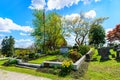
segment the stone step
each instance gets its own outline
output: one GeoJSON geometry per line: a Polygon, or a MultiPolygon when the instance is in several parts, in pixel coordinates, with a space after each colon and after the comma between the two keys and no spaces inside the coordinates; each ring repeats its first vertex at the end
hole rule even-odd
{"type": "Polygon", "coordinates": [[[26,63],[21,62],[17,64],[17,65],[25,67],[35,68],[39,68],[43,65],[42,64],[38,64],[26,63]]]}
{"type": "Polygon", "coordinates": [[[36,70],[38,68],[31,67],[20,65],[14,65],[17,67],[23,68],[32,69],[36,70]]]}

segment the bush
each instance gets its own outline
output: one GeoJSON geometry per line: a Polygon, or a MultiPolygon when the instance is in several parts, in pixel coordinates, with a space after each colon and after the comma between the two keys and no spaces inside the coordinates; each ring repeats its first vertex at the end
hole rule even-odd
{"type": "Polygon", "coordinates": [[[85,55],[90,49],[90,47],[86,45],[80,45],[79,48],[79,52],[83,55],[85,55]]]}
{"type": "Polygon", "coordinates": [[[30,60],[28,55],[26,55],[22,57],[22,61],[24,62],[28,62],[28,60],[30,60]]]}
{"type": "Polygon", "coordinates": [[[36,53],[35,56],[36,59],[40,57],[40,54],[38,53],[36,53]]]}
{"type": "Polygon", "coordinates": [[[53,55],[60,54],[60,50],[48,50],[46,53],[46,54],[51,55],[53,55]]]}
{"type": "Polygon", "coordinates": [[[83,57],[82,56],[79,52],[78,53],[76,49],[71,49],[69,52],[69,57],[73,60],[71,61],[75,62],[79,59],[81,58],[79,57],[83,57]]]}
{"type": "Polygon", "coordinates": [[[14,64],[18,64],[18,61],[15,59],[10,59],[3,64],[5,66],[9,66],[14,64]]]}
{"type": "Polygon", "coordinates": [[[32,53],[28,54],[28,55],[30,59],[34,59],[35,57],[35,53],[32,53]]]}
{"type": "Polygon", "coordinates": [[[71,72],[72,68],[72,65],[74,63],[70,60],[64,60],[62,64],[61,70],[59,75],[64,77],[65,76],[71,72]]]}

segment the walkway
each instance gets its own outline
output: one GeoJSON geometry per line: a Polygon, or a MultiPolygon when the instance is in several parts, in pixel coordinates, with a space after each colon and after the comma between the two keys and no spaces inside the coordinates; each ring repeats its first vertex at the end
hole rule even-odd
{"type": "Polygon", "coordinates": [[[40,77],[38,77],[26,74],[19,73],[13,72],[2,70],[0,68],[0,80],[51,80],[51,79],[40,77]]]}

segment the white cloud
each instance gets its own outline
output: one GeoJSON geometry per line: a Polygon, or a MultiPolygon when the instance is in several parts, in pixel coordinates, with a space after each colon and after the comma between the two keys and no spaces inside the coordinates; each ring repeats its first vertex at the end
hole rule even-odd
{"type": "Polygon", "coordinates": [[[6,18],[4,19],[0,17],[0,32],[11,32],[11,30],[17,30],[27,32],[31,32],[32,30],[33,29],[29,26],[22,26],[15,23],[11,20],[12,19],[6,18]]]}
{"type": "Polygon", "coordinates": [[[111,28],[109,28],[105,30],[106,34],[110,31],[114,29],[111,28]]]}
{"type": "Polygon", "coordinates": [[[64,16],[66,17],[65,18],[65,19],[71,21],[75,19],[76,18],[80,18],[80,15],[76,13],[73,14],[64,16]]]}
{"type": "Polygon", "coordinates": [[[95,0],[95,2],[100,2],[102,0],[95,0]]]}
{"type": "Polygon", "coordinates": [[[91,10],[85,13],[85,17],[89,19],[91,18],[95,18],[96,16],[96,11],[95,10],[91,10]]]}
{"type": "Polygon", "coordinates": [[[27,48],[28,47],[34,43],[31,39],[18,39],[20,40],[15,40],[16,44],[15,43],[15,47],[23,48],[27,48]]]}
{"type": "Polygon", "coordinates": [[[94,1],[96,2],[100,2],[102,0],[47,0],[47,2],[44,0],[31,0],[31,5],[28,7],[31,9],[38,9],[39,10],[44,8],[45,6],[47,9],[48,10],[58,9],[57,10],[64,8],[65,7],[69,7],[75,4],[78,4],[80,1],[84,3],[82,4],[86,4],[84,5],[89,4],[94,1]]]}
{"type": "Polygon", "coordinates": [[[25,42],[34,42],[32,40],[28,39],[18,39],[20,40],[15,40],[15,42],[20,42],[18,43],[25,42]]]}
{"type": "Polygon", "coordinates": [[[31,34],[23,33],[21,31],[20,35],[23,36],[29,36],[31,34]]]}
{"type": "MultiPolygon", "coordinates": [[[[34,42],[30,39],[18,39],[20,40],[15,40],[15,47],[20,48],[27,48],[33,44],[34,42]]],[[[0,39],[0,49],[1,47],[1,43],[3,39],[0,39]]]]}
{"type": "MultiPolygon", "coordinates": [[[[66,15],[65,18],[67,20],[72,21],[77,18],[79,19],[80,18],[80,14],[76,13],[72,13],[74,14],[66,15]]],[[[95,18],[96,16],[96,12],[93,10],[91,10],[89,11],[84,14],[85,18],[91,19],[89,18],[95,18]]]]}
{"type": "Polygon", "coordinates": [[[32,0],[31,3],[32,4],[28,7],[31,9],[39,9],[37,10],[42,9],[43,9],[46,3],[45,4],[45,0],[32,0]]]}
{"type": "Polygon", "coordinates": [[[48,0],[47,4],[48,8],[48,10],[59,9],[66,7],[69,7],[73,5],[74,4],[79,4],[77,3],[81,0],[48,0]]]}
{"type": "Polygon", "coordinates": [[[94,1],[95,2],[100,2],[102,0],[80,0],[84,3],[83,4],[87,5],[85,4],[89,4],[94,1]]]}
{"type": "Polygon", "coordinates": [[[66,42],[67,40],[68,45],[74,46],[75,42],[76,44],[75,40],[75,36],[73,34],[69,37],[70,38],[66,37],[66,42]]]}
{"type": "Polygon", "coordinates": [[[91,0],[80,0],[84,3],[82,4],[89,4],[93,1],[91,0]]]}
{"type": "Polygon", "coordinates": [[[74,4],[79,4],[77,3],[81,0],[48,0],[46,4],[45,0],[32,0],[31,3],[32,4],[28,7],[31,9],[43,9],[45,5],[47,6],[47,10],[60,9],[65,7],[69,7],[73,5],[74,4]]]}

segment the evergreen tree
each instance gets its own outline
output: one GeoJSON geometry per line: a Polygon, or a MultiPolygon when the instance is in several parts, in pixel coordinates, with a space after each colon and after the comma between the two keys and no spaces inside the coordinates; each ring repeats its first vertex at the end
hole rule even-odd
{"type": "Polygon", "coordinates": [[[1,45],[2,45],[1,51],[3,55],[8,57],[13,55],[14,51],[14,44],[15,42],[13,37],[11,35],[8,39],[7,35],[2,41],[1,45]]]}

